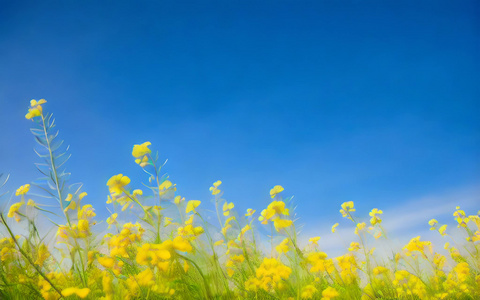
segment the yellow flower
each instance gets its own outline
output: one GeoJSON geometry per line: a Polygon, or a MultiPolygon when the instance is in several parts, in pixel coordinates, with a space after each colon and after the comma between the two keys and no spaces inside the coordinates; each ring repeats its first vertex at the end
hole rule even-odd
{"type": "Polygon", "coordinates": [[[72,200],[73,196],[72,194],[68,194],[66,198],[65,199],[66,202],[70,202],[72,200]]]}
{"type": "Polygon", "coordinates": [[[250,225],[247,224],[247,225],[242,228],[241,231],[240,236],[243,236],[246,232],[247,231],[251,229],[250,225]]]}
{"type": "Polygon", "coordinates": [[[318,241],[319,241],[321,237],[317,236],[319,237],[313,237],[309,239],[309,242],[318,246],[318,241]]]}
{"type": "Polygon", "coordinates": [[[119,216],[117,215],[119,214],[115,213],[113,214],[109,217],[108,217],[106,222],[108,223],[106,224],[109,224],[108,228],[110,228],[110,226],[117,223],[116,218],[119,216]]]}
{"type": "Polygon", "coordinates": [[[218,246],[223,244],[224,242],[223,238],[222,240],[220,240],[214,243],[214,246],[218,246]]]}
{"type": "Polygon", "coordinates": [[[183,252],[191,252],[193,249],[189,241],[180,236],[177,236],[173,241],[173,247],[177,250],[183,252]]]}
{"type": "Polygon", "coordinates": [[[405,246],[402,248],[407,251],[406,254],[407,256],[411,255],[411,252],[416,251],[418,251],[424,254],[424,251],[426,247],[429,247],[431,253],[432,252],[431,243],[432,242],[427,241],[421,242],[420,240],[420,236],[418,236],[416,237],[411,239],[409,243],[405,246]]]}
{"type": "Polygon", "coordinates": [[[332,227],[331,229],[332,233],[335,233],[336,231],[336,229],[339,225],[339,223],[335,223],[332,227]]]}
{"type": "Polygon", "coordinates": [[[439,223],[438,222],[436,219],[431,219],[428,223],[429,225],[433,227],[434,226],[439,223]]]}
{"type": "Polygon", "coordinates": [[[96,215],[92,206],[93,205],[87,204],[89,205],[85,205],[78,211],[77,216],[79,220],[82,219],[90,219],[96,215]]]}
{"type": "Polygon", "coordinates": [[[18,223],[20,220],[20,216],[18,212],[20,208],[24,203],[23,201],[21,202],[19,202],[12,205],[11,206],[8,213],[7,217],[10,218],[15,217],[15,219],[18,223]]]}
{"type": "Polygon", "coordinates": [[[104,270],[102,278],[102,282],[103,292],[107,294],[113,294],[114,288],[113,283],[113,279],[109,272],[105,271],[104,270]]]}
{"type": "Polygon", "coordinates": [[[46,103],[46,100],[44,99],[37,101],[34,99],[33,98],[30,102],[31,109],[30,107],[28,111],[28,112],[25,116],[26,119],[31,119],[35,117],[40,116],[42,112],[42,104],[46,103]]]}
{"type": "Polygon", "coordinates": [[[178,195],[174,198],[174,202],[177,206],[178,205],[182,202],[186,200],[185,199],[183,196],[183,198],[179,195],[178,195]]]}
{"type": "Polygon", "coordinates": [[[363,221],[363,223],[358,223],[355,229],[355,234],[359,235],[359,231],[362,230],[366,227],[366,225],[363,221]]]}
{"type": "Polygon", "coordinates": [[[188,201],[186,209],[186,213],[188,213],[192,211],[196,211],[195,210],[201,203],[201,201],[199,200],[191,200],[189,201],[188,201]]]}
{"type": "Polygon", "coordinates": [[[79,297],[83,299],[84,298],[89,294],[91,290],[88,288],[78,289],[80,288],[70,287],[72,288],[67,288],[62,290],[62,296],[67,297],[72,295],[75,294],[79,297]]]}
{"type": "Polygon", "coordinates": [[[276,245],[276,250],[279,254],[283,253],[287,253],[289,250],[289,240],[290,239],[286,238],[277,246],[276,245]]]}
{"type": "Polygon", "coordinates": [[[221,191],[221,190],[217,188],[223,183],[219,180],[218,180],[212,184],[214,185],[208,189],[211,191],[212,195],[216,195],[220,193],[221,191]]]}
{"type": "Polygon", "coordinates": [[[333,298],[338,297],[339,295],[338,291],[334,288],[330,287],[327,287],[326,289],[322,291],[322,300],[329,300],[333,298]]]}
{"type": "Polygon", "coordinates": [[[438,230],[441,235],[444,236],[446,235],[445,230],[446,232],[447,227],[446,223],[445,225],[442,225],[438,230]]]}
{"type": "Polygon", "coordinates": [[[85,192],[81,192],[83,193],[80,193],[79,197],[78,195],[79,200],[82,200],[85,196],[89,195],[85,192]]]}
{"type": "Polygon", "coordinates": [[[350,202],[345,202],[341,205],[342,209],[340,211],[343,217],[347,217],[350,218],[349,213],[352,212],[356,211],[354,207],[354,205],[353,201],[348,201],[350,202]]]}
{"type": "Polygon", "coordinates": [[[126,176],[123,176],[123,174],[119,174],[113,176],[108,180],[107,185],[109,188],[110,193],[115,194],[120,194],[123,192],[123,188],[130,183],[130,179],[126,176]]]}
{"type": "Polygon", "coordinates": [[[142,168],[148,165],[149,164],[149,160],[148,156],[142,156],[144,157],[135,159],[135,163],[139,164],[142,168]]]}
{"type": "Polygon", "coordinates": [[[247,209],[247,214],[246,212],[245,216],[251,216],[257,211],[252,209],[248,208],[250,209],[247,209]]]}
{"type": "Polygon", "coordinates": [[[383,214],[383,211],[376,208],[374,208],[369,214],[372,218],[370,219],[370,223],[373,225],[375,225],[382,222],[380,221],[383,221],[376,215],[383,214]]]}
{"type": "Polygon", "coordinates": [[[230,210],[234,208],[234,204],[233,202],[229,203],[225,202],[223,206],[223,211],[224,216],[228,216],[230,212],[230,210]]]}
{"type": "Polygon", "coordinates": [[[68,205],[64,210],[66,212],[71,209],[72,210],[74,210],[76,207],[76,203],[75,201],[71,201],[68,205]]]}
{"type": "Polygon", "coordinates": [[[360,244],[356,242],[351,242],[350,247],[347,249],[350,251],[356,251],[360,249],[360,244]]]}
{"type": "Polygon", "coordinates": [[[304,299],[309,299],[313,298],[313,296],[317,291],[317,290],[314,285],[310,285],[312,284],[305,286],[302,290],[301,294],[301,298],[304,299]]]}
{"type": "Polygon", "coordinates": [[[151,145],[151,143],[150,142],[146,142],[144,143],[139,145],[135,145],[133,146],[132,155],[136,158],[138,158],[146,155],[151,153],[151,150],[147,147],[151,145]]]}
{"type": "Polygon", "coordinates": [[[98,257],[98,261],[103,267],[111,269],[114,265],[115,264],[115,260],[113,258],[104,256],[105,257],[98,257]]]}
{"type": "Polygon", "coordinates": [[[282,186],[278,185],[275,186],[270,190],[270,194],[271,198],[275,198],[276,195],[285,190],[284,189],[282,186]]]}
{"type": "Polygon", "coordinates": [[[27,206],[32,206],[32,207],[36,206],[36,203],[31,199],[29,199],[27,203],[27,206]]]}
{"type": "Polygon", "coordinates": [[[34,99],[33,98],[30,102],[30,105],[32,108],[37,106],[40,105],[41,105],[47,102],[45,99],[41,99],[38,101],[37,101],[34,99]]]}
{"type": "Polygon", "coordinates": [[[23,185],[17,189],[15,195],[17,196],[21,195],[25,195],[29,190],[30,188],[30,184],[27,184],[23,185]]]}
{"type": "Polygon", "coordinates": [[[274,220],[274,226],[278,233],[280,230],[281,229],[286,228],[292,225],[293,223],[293,221],[292,220],[280,219],[279,218],[274,220]]]}
{"type": "Polygon", "coordinates": [[[168,180],[166,180],[160,184],[159,189],[160,190],[164,190],[168,189],[172,186],[172,182],[168,180]]]}
{"type": "Polygon", "coordinates": [[[376,267],[375,267],[373,271],[374,275],[378,276],[378,275],[382,274],[386,274],[388,271],[388,269],[382,266],[378,266],[376,267]]]}

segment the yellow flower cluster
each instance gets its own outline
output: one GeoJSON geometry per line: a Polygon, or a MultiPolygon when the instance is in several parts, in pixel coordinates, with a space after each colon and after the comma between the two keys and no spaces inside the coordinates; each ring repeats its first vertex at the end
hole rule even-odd
{"type": "MultiPolygon", "coordinates": [[[[480,244],[480,212],[475,215],[468,215],[458,206],[453,214],[457,229],[447,231],[447,224],[441,224],[435,219],[429,220],[430,229],[452,240],[444,246],[449,256],[433,251],[433,243],[414,236],[400,251],[394,251],[388,258],[382,258],[375,249],[381,237],[385,238],[380,250],[387,247],[386,231],[382,224],[383,211],[375,207],[365,216],[356,216],[354,201],[342,202],[340,213],[354,223],[355,237],[337,257],[331,258],[323,251],[319,236],[300,236],[294,223],[297,215],[286,207],[293,207],[291,199],[282,197],[283,187],[277,184],[264,195],[269,202],[257,218],[255,209],[248,208],[245,214],[236,212],[238,205],[223,198],[220,179],[209,187],[216,210],[211,214],[208,207],[200,210],[201,200],[188,200],[177,194],[177,186],[160,172],[164,165],[158,163],[158,155],[152,156],[151,142],[133,145],[132,155],[137,163],[148,175],[148,182],[143,190],[130,188],[130,178],[120,173],[109,178],[107,184],[110,193],[107,203],[112,204],[105,223],[95,221],[96,213],[92,205],[81,203],[86,193],[67,184],[63,185],[57,196],[59,207],[49,210],[51,205],[29,199],[30,184],[24,184],[13,193],[21,199],[13,202],[8,211],[7,218],[13,218],[29,231],[20,236],[12,234],[18,229],[0,213],[2,230],[8,237],[0,238],[0,294],[3,299],[29,299],[33,294],[48,300],[69,299],[131,300],[138,299],[336,299],[480,299],[480,244]],[[53,247],[42,235],[43,228],[36,219],[45,212],[57,214],[57,208],[64,221],[57,225],[57,244],[53,247]],[[96,230],[106,230],[99,239],[96,230]],[[212,222],[221,225],[215,229],[212,222]]],[[[50,114],[43,115],[42,106],[46,100],[32,100],[26,118],[34,120],[36,136],[49,126],[50,114]]],[[[331,227],[332,233],[337,232],[338,222],[331,227]]]]}
{"type": "Polygon", "coordinates": [[[307,258],[308,263],[312,265],[311,269],[310,267],[310,272],[314,273],[319,272],[326,272],[329,274],[333,272],[334,272],[335,268],[334,264],[332,260],[333,259],[327,259],[328,255],[326,253],[322,252],[314,252],[310,254],[309,254],[307,258]]]}
{"type": "Polygon", "coordinates": [[[424,283],[423,283],[421,279],[405,270],[400,270],[395,272],[395,279],[393,280],[393,284],[396,289],[397,293],[399,297],[411,298],[418,297],[421,299],[425,299],[427,294],[426,287],[424,283]]]}
{"type": "Polygon", "coordinates": [[[277,232],[292,225],[294,221],[286,219],[285,220],[285,216],[289,216],[289,209],[285,208],[285,202],[273,200],[268,206],[268,207],[261,212],[261,216],[257,219],[264,224],[268,224],[269,220],[273,221],[275,229],[277,230],[277,232]]]}
{"type": "Polygon", "coordinates": [[[274,291],[276,289],[282,289],[284,285],[283,281],[288,279],[292,271],[291,269],[283,264],[275,258],[264,258],[262,263],[256,271],[256,276],[249,279],[245,282],[245,286],[246,290],[251,291],[255,291],[259,289],[262,289],[268,292],[274,291]]]}

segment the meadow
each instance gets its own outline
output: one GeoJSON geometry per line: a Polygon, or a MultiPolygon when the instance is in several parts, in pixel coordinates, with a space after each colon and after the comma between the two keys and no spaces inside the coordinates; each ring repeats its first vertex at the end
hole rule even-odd
{"type": "MultiPolygon", "coordinates": [[[[90,197],[81,185],[69,184],[66,168],[68,153],[57,135],[53,115],[44,111],[45,99],[31,101],[25,118],[33,122],[31,132],[38,144],[36,151],[40,162],[35,164],[42,177],[36,184],[26,182],[13,193],[4,192],[8,176],[0,177],[0,202],[10,204],[0,215],[0,299],[278,299],[480,299],[480,211],[470,215],[458,207],[453,212],[451,224],[441,224],[433,218],[426,225],[445,239],[444,249],[438,253],[431,242],[414,235],[400,251],[392,251],[389,257],[378,255],[375,248],[379,239],[388,242],[388,228],[382,227],[382,208],[372,208],[367,222],[360,222],[353,202],[344,202],[336,213],[339,219],[354,225],[356,237],[341,256],[333,257],[322,251],[321,237],[307,237],[308,245],[299,244],[298,221],[291,197],[286,196],[281,185],[273,186],[268,196],[271,201],[266,208],[251,208],[241,212],[235,209],[235,204],[224,198],[220,179],[209,186],[213,206],[204,201],[185,199],[162,171],[163,166],[149,141],[133,146],[132,158],[145,173],[146,186],[132,187],[130,178],[123,174],[113,174],[106,184],[110,193],[106,203],[111,215],[105,220],[98,220],[93,205],[84,203],[90,197]],[[462,234],[454,233],[450,229],[454,226],[460,227],[462,234]],[[208,210],[213,210],[213,218],[207,219],[208,210]],[[269,233],[261,234],[260,229],[269,233]]],[[[332,224],[331,232],[335,232],[340,223],[332,224]]]]}

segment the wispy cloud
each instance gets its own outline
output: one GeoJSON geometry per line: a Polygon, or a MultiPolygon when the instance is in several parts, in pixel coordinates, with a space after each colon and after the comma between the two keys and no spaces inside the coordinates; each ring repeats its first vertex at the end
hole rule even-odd
{"type": "MultiPolygon", "coordinates": [[[[471,186],[457,189],[446,192],[417,197],[400,203],[395,206],[390,206],[389,210],[384,210],[382,225],[386,230],[393,247],[407,242],[411,238],[420,235],[425,235],[426,238],[435,242],[440,243],[439,234],[428,230],[428,221],[433,218],[442,220],[451,226],[455,226],[452,215],[456,206],[460,206],[465,210],[467,214],[476,214],[480,207],[480,186],[471,186]]],[[[309,237],[321,235],[321,246],[323,250],[334,254],[343,252],[350,242],[359,239],[354,234],[354,226],[350,225],[343,227],[341,221],[336,233],[332,234],[330,231],[331,224],[324,223],[313,226],[306,226],[308,229],[302,233],[300,240],[300,245],[306,245],[309,237]]],[[[365,217],[362,221],[368,221],[365,217]]]]}

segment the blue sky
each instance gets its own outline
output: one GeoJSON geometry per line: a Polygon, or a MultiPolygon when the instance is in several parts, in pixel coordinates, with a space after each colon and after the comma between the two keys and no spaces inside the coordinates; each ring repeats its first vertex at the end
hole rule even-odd
{"type": "Polygon", "coordinates": [[[208,200],[210,184],[220,178],[227,199],[243,210],[250,207],[262,210],[269,202],[269,189],[278,183],[285,187],[284,195],[295,195],[298,213],[306,227],[340,221],[339,206],[344,201],[355,201],[359,213],[366,215],[372,207],[394,211],[425,197],[437,199],[423,208],[439,205],[451,206],[450,215],[456,202],[477,212],[480,198],[480,104],[480,47],[479,4],[475,1],[333,1],[126,1],[39,2],[3,1],[0,15],[0,172],[10,173],[9,191],[40,176],[32,164],[38,161],[32,149],[35,143],[28,130],[32,123],[24,118],[29,100],[44,98],[49,102],[43,107],[56,115],[60,136],[70,146],[72,157],[68,165],[72,182],[82,182],[99,214],[105,217],[106,181],[113,175],[122,173],[132,178],[132,186],[137,187],[148,180],[131,156],[132,145],[150,141],[163,159],[170,159],[164,169],[186,199],[208,200]]]}

